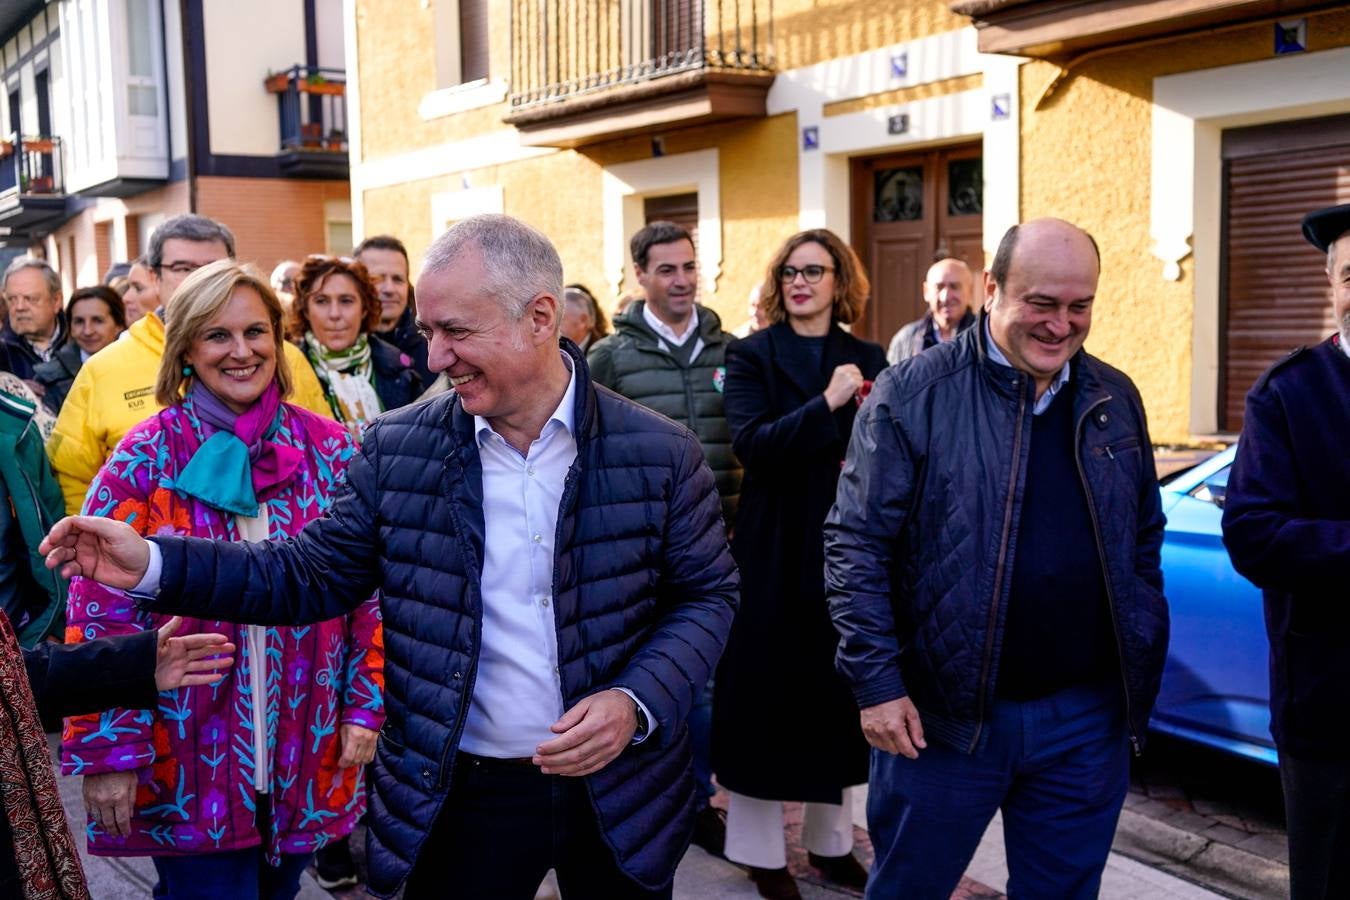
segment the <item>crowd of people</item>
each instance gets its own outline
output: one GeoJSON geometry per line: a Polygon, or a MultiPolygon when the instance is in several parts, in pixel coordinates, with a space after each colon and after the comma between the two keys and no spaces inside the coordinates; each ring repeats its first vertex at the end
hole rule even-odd
{"type": "MultiPolygon", "coordinates": [[[[610,314],[586,286],[564,283],[562,261],[546,236],[509,216],[477,216],[454,225],[427,250],[414,297],[407,251],[395,237],[369,237],[350,255],[281,262],[268,278],[238,261],[226,225],[191,214],[161,224],[140,261],[63,301],[59,274],[37,257],[17,258],[4,273],[0,483],[12,499],[0,525],[0,680],[21,648],[37,696],[61,652],[123,654],[126,677],[77,701],[45,702],[65,716],[60,767],[83,780],[89,853],[152,858],[161,898],[293,898],[311,861],[326,888],[357,881],[347,837],[363,816],[369,825],[368,888],[376,896],[530,898],[551,868],[565,897],[671,897],[673,873],[690,842],[744,867],[764,898],[800,898],[784,848],[784,802],[805,803],[801,842],[823,879],[879,897],[950,897],[994,814],[1002,810],[1012,896],[1095,897],[1162,673],[1169,625],[1159,559],[1164,521],[1143,404],[1129,377],[1086,352],[1101,256],[1090,234],[1055,218],[1010,228],[980,282],[961,259],[937,259],[921,287],[928,311],[882,347],[852,335],[872,293],[864,267],[849,246],[825,228],[792,234],[769,262],[737,334],[701,303],[694,239],[674,222],[652,221],[630,239],[637,294],[610,314]],[[855,857],[851,793],[867,784],[872,871],[855,857]]],[[[1341,334],[1276,366],[1254,389],[1224,521],[1234,561],[1271,603],[1275,719],[1288,800],[1295,897],[1336,896],[1346,884],[1350,776],[1324,749],[1342,726],[1313,724],[1318,703],[1344,703],[1350,676],[1303,632],[1336,620],[1312,594],[1345,560],[1344,490],[1308,494],[1297,465],[1339,466],[1327,419],[1299,400],[1301,387],[1350,398],[1350,206],[1309,216],[1308,238],[1327,253],[1341,334]]],[[[7,799],[0,832],[17,860],[41,851],[57,896],[87,896],[64,821],[33,835],[7,799]]],[[[26,783],[54,791],[32,758],[26,783]]],[[[31,697],[13,727],[32,729],[31,697]]]]}

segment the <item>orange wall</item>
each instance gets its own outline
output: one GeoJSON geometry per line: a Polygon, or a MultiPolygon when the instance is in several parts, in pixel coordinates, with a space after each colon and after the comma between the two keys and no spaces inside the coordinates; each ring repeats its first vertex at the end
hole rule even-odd
{"type": "Polygon", "coordinates": [[[282,259],[302,259],[310,253],[324,253],[326,244],[325,201],[349,201],[350,187],[347,181],[334,181],[200,177],[197,181],[197,213],[223,221],[234,232],[238,260],[256,263],[266,275],[282,259]]]}

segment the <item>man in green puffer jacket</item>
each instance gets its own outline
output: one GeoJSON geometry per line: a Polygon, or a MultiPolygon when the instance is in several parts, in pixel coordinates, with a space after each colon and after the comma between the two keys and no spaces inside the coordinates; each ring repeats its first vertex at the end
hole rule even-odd
{"type": "Polygon", "coordinates": [[[630,243],[635,273],[646,299],[635,301],[614,319],[615,333],[595,344],[586,358],[594,381],[691,429],[699,439],[705,457],[716,478],[726,526],[732,527],[743,471],[732,450],[730,430],[724,415],[725,350],[730,338],[722,331],[720,319],[714,312],[695,303],[698,276],[693,239],[683,227],[671,222],[656,220],[636,233],[630,243]]]}

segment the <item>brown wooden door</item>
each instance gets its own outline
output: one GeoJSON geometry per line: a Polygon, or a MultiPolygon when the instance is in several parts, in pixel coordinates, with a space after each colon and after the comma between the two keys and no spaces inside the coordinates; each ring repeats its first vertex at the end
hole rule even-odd
{"type": "Polygon", "coordinates": [[[1219,424],[1223,431],[1241,430],[1246,393],[1268,367],[1298,346],[1316,344],[1335,330],[1323,255],[1303,239],[1300,222],[1308,211],[1350,201],[1350,116],[1295,122],[1225,132],[1223,144],[1225,181],[1221,316],[1222,353],[1220,369],[1219,424]]]}
{"type": "Polygon", "coordinates": [[[885,346],[900,327],[924,314],[922,283],[930,264],[949,255],[965,260],[976,274],[983,269],[981,148],[978,144],[907,154],[855,159],[852,170],[853,243],[868,272],[873,290],[866,317],[854,327],[854,333],[885,346]]]}

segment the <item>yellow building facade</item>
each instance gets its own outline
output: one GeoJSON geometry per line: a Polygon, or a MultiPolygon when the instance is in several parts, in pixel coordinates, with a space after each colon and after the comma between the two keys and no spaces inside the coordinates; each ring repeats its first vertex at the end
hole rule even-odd
{"type": "MultiPolygon", "coordinates": [[[[1009,224],[1037,216],[1058,215],[1088,228],[1101,245],[1104,266],[1088,349],[1129,373],[1141,387],[1157,442],[1190,443],[1236,428],[1223,403],[1245,372],[1229,362],[1249,352],[1229,332],[1254,300],[1235,298],[1232,273],[1240,269],[1231,236],[1242,230],[1228,203],[1233,153],[1278,151],[1281,126],[1297,137],[1313,121],[1333,149],[1350,108],[1350,10],[1310,11],[1290,21],[1245,5],[1239,22],[1216,0],[1204,18],[1194,19],[1195,2],[1169,21],[1145,21],[1131,3],[1085,4],[1116,9],[1091,21],[1067,21],[1038,0],[949,3],[926,0],[725,0],[724,4],[686,0],[345,0],[353,226],[357,236],[388,232],[404,239],[415,261],[443,228],[471,214],[500,211],[530,221],[556,241],[570,281],[584,282],[606,304],[634,287],[627,238],[669,200],[696,222],[702,296],[731,329],[746,319],[746,299],[784,238],[805,227],[830,227],[857,247],[874,279],[874,307],[864,331],[881,341],[912,312],[922,274],[935,251],[986,261],[1009,224]],[[596,75],[612,69],[611,48],[624,59],[679,58],[678,71],[640,71],[607,87],[596,75]],[[719,81],[717,61],[740,49],[741,70],[719,81]]],[[[1315,258],[1288,257],[1303,275],[1298,290],[1315,292],[1315,258]]],[[[1350,190],[1334,176],[1305,199],[1350,190]]],[[[1273,187],[1297,206],[1297,190],[1273,187]]]]}

